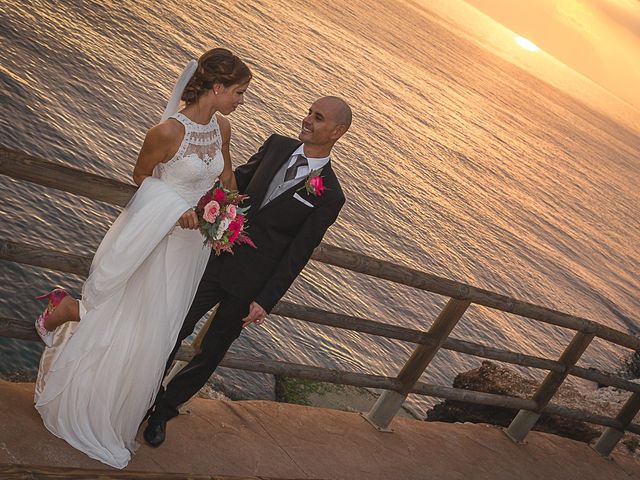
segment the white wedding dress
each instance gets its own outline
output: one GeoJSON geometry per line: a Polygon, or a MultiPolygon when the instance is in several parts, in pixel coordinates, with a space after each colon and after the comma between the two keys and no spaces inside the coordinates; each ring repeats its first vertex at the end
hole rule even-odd
{"type": "Polygon", "coordinates": [[[54,434],[93,458],[117,468],[126,467],[136,446],[135,437],[141,421],[153,402],[162,380],[166,361],[175,344],[183,321],[194,297],[211,251],[209,247],[203,247],[203,237],[199,231],[183,229],[175,225],[182,213],[194,206],[223,170],[220,130],[215,115],[208,125],[199,125],[178,113],[171,116],[184,125],[185,134],[180,147],[171,160],[157,166],[153,176],[146,179],[104,237],[94,257],[89,275],[83,287],[80,304],[81,322],[67,322],[56,331],[53,347],[45,349],[41,359],[36,386],[35,403],[46,427],[54,434]]]}

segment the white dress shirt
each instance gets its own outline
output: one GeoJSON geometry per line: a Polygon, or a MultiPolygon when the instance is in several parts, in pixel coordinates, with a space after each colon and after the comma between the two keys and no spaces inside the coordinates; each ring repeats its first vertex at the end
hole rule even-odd
{"type": "Polygon", "coordinates": [[[295,179],[301,178],[309,174],[310,171],[317,170],[325,166],[329,162],[330,158],[329,156],[320,158],[311,158],[304,155],[304,145],[303,143],[296,151],[295,150],[289,160],[288,167],[292,166],[295,162],[297,155],[301,154],[307,158],[308,166],[299,166],[296,175],[295,179]]]}

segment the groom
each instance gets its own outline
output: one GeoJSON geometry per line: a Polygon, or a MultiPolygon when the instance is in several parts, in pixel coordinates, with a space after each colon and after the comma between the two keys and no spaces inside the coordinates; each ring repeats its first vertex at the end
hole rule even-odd
{"type": "Polygon", "coordinates": [[[209,378],[243,328],[253,323],[261,324],[304,267],[330,225],[334,223],[345,201],[339,182],[331,166],[330,153],[334,144],[350,127],[352,114],[349,105],[338,97],[329,96],[318,99],[310,107],[298,137],[301,141],[273,134],[249,161],[235,170],[238,190],[248,195],[251,206],[247,214],[249,234],[258,249],[236,244],[234,254],[212,255],[167,365],[171,363],[183,340],[192,333],[198,320],[215,305],[219,304],[216,314],[197,354],[192,359],[157,396],[144,435],[146,442],[157,448],[166,438],[166,422],[178,414],[178,407],[196,394],[209,378]],[[317,188],[317,180],[311,180],[319,170],[323,188],[317,188]]]}

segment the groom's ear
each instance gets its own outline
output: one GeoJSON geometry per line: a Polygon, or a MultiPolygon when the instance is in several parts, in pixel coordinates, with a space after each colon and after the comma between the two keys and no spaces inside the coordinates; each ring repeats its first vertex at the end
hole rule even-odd
{"type": "Polygon", "coordinates": [[[332,138],[336,140],[337,140],[346,133],[347,129],[348,129],[346,125],[342,124],[338,124],[334,129],[332,134],[332,138]]]}

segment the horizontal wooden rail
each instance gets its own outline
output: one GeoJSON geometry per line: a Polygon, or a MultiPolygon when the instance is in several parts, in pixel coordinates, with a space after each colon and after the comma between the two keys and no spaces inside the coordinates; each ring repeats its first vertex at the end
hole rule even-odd
{"type": "Polygon", "coordinates": [[[120,206],[125,206],[137,188],[136,186],[86,172],[82,170],[47,161],[21,152],[0,146],[0,174],[6,175],[15,179],[24,180],[55,189],[120,206]]]}
{"type": "Polygon", "coordinates": [[[35,319],[34,317],[34,322],[21,321],[5,317],[0,317],[0,337],[10,338],[33,341],[41,341],[35,330],[34,325],[35,319]]]}
{"type": "MultiPolygon", "coordinates": [[[[433,341],[426,332],[387,324],[358,317],[336,313],[311,307],[295,304],[285,301],[280,301],[272,311],[274,314],[297,319],[312,323],[335,327],[418,344],[428,344],[433,341]]],[[[564,371],[564,366],[556,361],[514,352],[502,350],[449,337],[443,344],[441,348],[480,357],[530,367],[558,371],[564,371]]]]}
{"type": "MultiPolygon", "coordinates": [[[[0,239],[0,259],[80,275],[87,275],[91,262],[91,257],[77,255],[65,252],[45,249],[36,245],[12,241],[7,239],[0,239]]],[[[553,319],[544,319],[511,309],[511,313],[539,320],[543,322],[576,330],[586,332],[594,331],[597,336],[616,344],[635,349],[640,349],[640,339],[597,323],[557,312],[559,314],[579,320],[579,322],[560,322],[553,319]]],[[[321,245],[316,250],[312,258],[316,257],[316,252],[331,249],[343,250],[336,247],[321,245]]],[[[526,304],[539,309],[546,309],[535,305],[526,304]]],[[[407,269],[393,264],[388,264],[394,267],[407,269]]],[[[427,276],[431,276],[422,272],[417,272],[427,276]]],[[[525,302],[513,301],[518,303],[525,304],[525,302]]],[[[410,286],[416,286],[409,283],[405,283],[410,286]]],[[[376,262],[384,261],[372,259],[376,262]]],[[[495,296],[500,294],[489,293],[495,296]]],[[[504,311],[510,310],[500,309],[504,311]]]]}
{"type": "MultiPolygon", "coordinates": [[[[280,301],[273,310],[274,314],[307,322],[329,326],[420,344],[427,344],[432,341],[425,332],[397,326],[390,325],[362,318],[330,312],[285,301],[280,301]]],[[[565,371],[565,366],[557,361],[494,348],[449,337],[443,344],[442,348],[479,357],[527,367],[559,372],[565,371]]],[[[640,393],[640,385],[610,374],[574,366],[569,369],[569,374],[581,378],[604,385],[623,389],[636,393],[640,393]]],[[[0,317],[0,336],[25,340],[40,341],[31,322],[4,317],[0,317]]]]}
{"type": "Polygon", "coordinates": [[[6,239],[0,239],[0,260],[5,260],[27,265],[68,273],[84,276],[88,276],[92,258],[88,256],[83,256],[70,253],[46,249],[34,244],[16,242],[6,239]]]}
{"type": "MultiPolygon", "coordinates": [[[[16,242],[6,239],[0,239],[0,259],[80,275],[87,275],[92,259],[88,256],[82,256],[59,251],[44,249],[40,246],[20,242],[16,242]]],[[[587,332],[595,331],[595,335],[619,345],[635,349],[640,349],[640,339],[588,320],[580,319],[585,321],[579,324],[580,328],[567,327],[575,330],[587,332]]],[[[342,250],[337,247],[322,245],[316,249],[315,256],[317,252],[328,248],[342,250]]],[[[566,327],[555,322],[537,319],[544,322],[566,327]]],[[[546,366],[540,364],[534,368],[549,368],[550,364],[546,366]]],[[[517,314],[527,317],[524,313],[517,314]]],[[[383,261],[373,259],[377,262],[383,261]]],[[[391,264],[394,268],[398,266],[391,264]]],[[[544,307],[533,306],[544,309],[544,307]]]]}
{"type": "Polygon", "coordinates": [[[640,384],[626,380],[612,374],[601,372],[591,369],[587,369],[573,365],[569,370],[570,375],[591,381],[601,385],[614,387],[634,393],[640,393],[640,384]]]}
{"type": "MultiPolygon", "coordinates": [[[[219,366],[230,368],[279,375],[283,375],[310,380],[372,388],[379,388],[389,390],[395,390],[400,388],[400,382],[394,377],[390,377],[329,369],[313,366],[260,358],[240,356],[228,352],[219,366]]],[[[536,402],[533,400],[430,384],[419,382],[412,388],[411,393],[471,403],[512,409],[516,410],[523,409],[527,410],[537,408],[536,402]]],[[[549,403],[540,413],[552,414],[581,421],[597,424],[614,428],[621,428],[621,423],[614,418],[594,414],[549,403]]],[[[187,361],[192,357],[193,353],[190,347],[183,347],[176,356],[177,360],[187,361]]],[[[630,424],[626,430],[636,433],[640,433],[640,425],[630,424]]]]}
{"type": "MultiPolygon", "coordinates": [[[[400,388],[401,382],[393,377],[336,370],[327,368],[261,358],[240,356],[228,352],[219,365],[224,367],[283,376],[288,376],[323,382],[360,387],[393,390],[400,388]]],[[[187,348],[181,348],[176,356],[176,360],[188,361],[194,354],[187,348]]]]}
{"type": "Polygon", "coordinates": [[[636,350],[640,348],[640,339],[592,321],[545,307],[514,299],[507,296],[427,273],[331,245],[322,244],[313,252],[312,259],[325,263],[419,289],[462,300],[468,300],[476,304],[540,321],[546,323],[586,333],[595,332],[596,336],[625,347],[636,350]]]}

